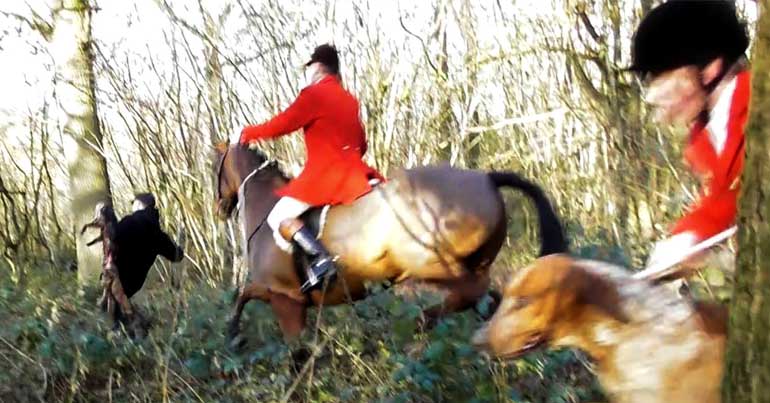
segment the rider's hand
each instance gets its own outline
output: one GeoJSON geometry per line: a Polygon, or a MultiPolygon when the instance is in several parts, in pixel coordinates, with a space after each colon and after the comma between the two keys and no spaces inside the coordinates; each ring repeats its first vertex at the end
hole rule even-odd
{"type": "Polygon", "coordinates": [[[244,127],[241,132],[238,138],[238,141],[240,145],[245,146],[249,146],[250,141],[246,139],[245,134],[247,127],[244,127]]]}
{"type": "Polygon", "coordinates": [[[239,138],[239,143],[243,146],[249,148],[257,148],[264,140],[265,139],[256,138],[248,139],[245,135],[246,132],[248,128],[248,126],[246,126],[242,131],[239,138]]]}
{"type": "Polygon", "coordinates": [[[679,233],[666,239],[657,242],[653,247],[653,249],[649,256],[646,267],[650,267],[663,262],[674,262],[672,265],[694,263],[690,260],[697,259],[698,255],[690,256],[685,256],[684,253],[698,242],[694,233],[690,232],[679,233]]]}

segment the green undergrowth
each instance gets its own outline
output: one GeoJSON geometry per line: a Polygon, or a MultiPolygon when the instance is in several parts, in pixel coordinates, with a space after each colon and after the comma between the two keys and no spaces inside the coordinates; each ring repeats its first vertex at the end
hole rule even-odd
{"type": "Polygon", "coordinates": [[[283,342],[269,306],[256,301],[247,305],[242,326],[247,345],[236,352],[225,348],[224,329],[234,292],[190,283],[171,291],[157,283],[137,299],[140,309],[153,323],[147,339],[132,341],[120,332],[113,332],[105,316],[95,308],[93,292],[83,295],[76,290],[74,274],[48,271],[35,274],[33,270],[22,287],[5,280],[0,285],[0,392],[0,402],[42,401],[47,402],[263,402],[292,401],[335,402],[556,402],[601,401],[601,395],[582,355],[568,350],[532,354],[509,363],[483,357],[468,342],[481,322],[474,311],[451,315],[429,330],[418,328],[419,303],[403,301],[388,290],[375,290],[374,295],[354,305],[334,307],[310,311],[307,331],[303,341],[316,355],[299,375],[290,367],[291,350],[283,342]]]}
{"type": "MultiPolygon", "coordinates": [[[[291,357],[300,345],[286,346],[269,307],[261,302],[250,302],[245,310],[241,327],[246,346],[234,352],[226,347],[224,332],[235,292],[225,287],[214,288],[181,275],[184,280],[161,282],[155,274],[133,301],[153,325],[145,339],[133,341],[120,332],[111,331],[111,324],[95,306],[96,292],[78,292],[74,273],[40,268],[27,270],[21,285],[4,270],[0,272],[0,378],[0,402],[295,402],[598,402],[605,400],[583,354],[570,350],[531,353],[521,359],[505,362],[480,355],[469,343],[472,334],[482,324],[478,314],[488,309],[484,301],[473,311],[450,315],[428,330],[419,327],[420,305],[431,304],[431,298],[408,302],[387,289],[375,288],[370,297],[353,305],[309,310],[307,330],[301,344],[313,352],[312,358],[298,374],[293,368],[291,357]]],[[[606,261],[629,267],[639,267],[638,253],[615,244],[607,233],[599,231],[587,235],[571,227],[573,255],[606,261]]],[[[510,252],[500,256],[492,269],[497,287],[509,277],[512,269],[526,264],[534,257],[510,252]]],[[[714,297],[730,282],[711,270],[705,270],[702,282],[695,278],[692,289],[699,294],[714,297]]],[[[535,250],[534,245],[524,245],[514,238],[507,247],[517,250],[535,250]]]]}

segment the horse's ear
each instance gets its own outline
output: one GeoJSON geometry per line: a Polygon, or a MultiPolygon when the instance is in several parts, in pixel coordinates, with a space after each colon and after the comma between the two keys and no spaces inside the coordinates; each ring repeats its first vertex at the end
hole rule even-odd
{"type": "Polygon", "coordinates": [[[220,154],[223,154],[228,150],[229,146],[228,142],[222,141],[223,142],[219,142],[214,145],[215,150],[220,154]]]}

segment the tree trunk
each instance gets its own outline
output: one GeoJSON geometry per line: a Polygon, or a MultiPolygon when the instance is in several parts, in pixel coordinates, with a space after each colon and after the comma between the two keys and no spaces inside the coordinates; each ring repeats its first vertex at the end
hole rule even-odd
{"type": "Polygon", "coordinates": [[[216,22],[208,12],[207,14],[201,4],[201,12],[203,13],[204,27],[208,40],[203,39],[204,45],[204,57],[206,61],[205,73],[206,89],[209,110],[210,140],[211,144],[216,144],[221,141],[225,141],[229,140],[230,132],[228,128],[223,127],[222,121],[226,119],[222,96],[222,67],[218,51],[216,47],[221,44],[221,28],[224,19],[222,15],[216,22]]]}
{"type": "MultiPolygon", "coordinates": [[[[52,8],[54,19],[54,28],[50,46],[56,66],[56,93],[64,121],[65,148],[69,178],[70,202],[73,219],[74,230],[78,230],[86,223],[92,220],[95,206],[99,201],[111,201],[110,188],[105,158],[103,154],[102,135],[97,118],[91,35],[91,11],[88,0],[54,0],[52,8]]],[[[77,236],[78,279],[81,285],[96,284],[101,267],[101,253],[98,247],[90,248],[86,246],[86,237],[77,236]]]]}
{"type": "Polygon", "coordinates": [[[739,246],[734,293],[731,303],[725,371],[723,383],[723,402],[770,402],[770,308],[770,208],[770,162],[767,157],[770,144],[770,80],[768,76],[770,69],[770,16],[766,14],[770,0],[762,0],[758,2],[761,11],[753,52],[753,84],[749,123],[746,133],[746,161],[742,181],[738,241],[739,246]]]}

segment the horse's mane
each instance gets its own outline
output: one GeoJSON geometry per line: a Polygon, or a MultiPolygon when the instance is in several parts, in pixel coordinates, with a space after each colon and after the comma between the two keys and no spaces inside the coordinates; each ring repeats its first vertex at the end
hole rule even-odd
{"type": "Polygon", "coordinates": [[[259,165],[270,158],[262,151],[256,148],[250,148],[249,146],[238,143],[234,146],[244,152],[244,154],[252,158],[250,162],[254,165],[259,165]]]}
{"type": "Polygon", "coordinates": [[[290,180],[291,176],[288,175],[281,169],[277,160],[271,159],[261,150],[257,148],[253,148],[239,143],[231,143],[223,142],[215,145],[212,155],[212,161],[216,170],[228,148],[232,147],[232,150],[237,150],[241,158],[246,158],[249,166],[256,168],[267,161],[270,162],[266,168],[272,170],[285,180],[290,180]]]}
{"type": "Polygon", "coordinates": [[[266,161],[270,162],[266,168],[274,170],[279,175],[286,180],[292,179],[281,168],[278,161],[274,159],[270,159],[264,152],[257,148],[252,148],[248,146],[239,143],[236,147],[240,148],[241,150],[245,152],[244,154],[249,156],[250,160],[250,164],[255,167],[259,166],[266,161]]]}

